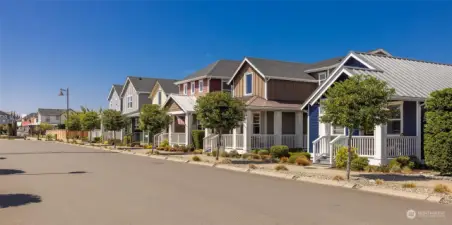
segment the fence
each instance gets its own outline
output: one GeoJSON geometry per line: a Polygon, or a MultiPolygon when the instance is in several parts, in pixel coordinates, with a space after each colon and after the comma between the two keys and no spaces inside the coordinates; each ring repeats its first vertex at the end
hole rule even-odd
{"type": "Polygon", "coordinates": [[[415,136],[395,136],[393,137],[387,137],[387,149],[388,157],[391,158],[401,156],[405,156],[416,155],[416,141],[417,137],[415,136]]]}
{"type": "MultiPolygon", "coordinates": [[[[68,131],[68,137],[69,139],[78,138],[76,139],[88,138],[88,131],[68,131]]],[[[58,140],[65,140],[66,138],[66,130],[62,130],[60,129],[58,130],[50,130],[46,131],[46,135],[50,134],[51,135],[53,136],[56,135],[58,140]]]]}

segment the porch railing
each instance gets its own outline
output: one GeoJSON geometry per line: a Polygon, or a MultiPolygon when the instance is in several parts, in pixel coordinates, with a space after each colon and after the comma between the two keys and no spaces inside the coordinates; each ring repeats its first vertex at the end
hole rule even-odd
{"type": "Polygon", "coordinates": [[[392,158],[400,156],[405,156],[416,155],[416,141],[417,137],[415,136],[388,136],[387,139],[387,148],[388,158],[392,158]]]}
{"type": "Polygon", "coordinates": [[[161,142],[164,140],[168,140],[169,136],[168,137],[168,133],[160,133],[154,136],[154,142],[153,142],[155,146],[160,146],[161,142]]]}
{"type": "Polygon", "coordinates": [[[236,148],[239,149],[243,149],[244,147],[244,141],[243,134],[236,134],[236,148]]]}
{"type": "Polygon", "coordinates": [[[218,136],[215,134],[210,134],[209,136],[205,137],[204,136],[203,143],[203,147],[204,151],[210,151],[214,149],[216,145],[217,139],[218,141],[218,136]]]}
{"type": "Polygon", "coordinates": [[[277,135],[269,134],[252,134],[251,137],[251,149],[260,149],[269,148],[274,145],[275,145],[275,136],[277,135]]]}
{"type": "Polygon", "coordinates": [[[296,135],[294,134],[289,134],[291,135],[283,134],[285,135],[281,135],[281,144],[284,145],[288,146],[290,148],[295,148],[297,147],[296,140],[296,135]]]}
{"type": "MultiPolygon", "coordinates": [[[[352,139],[351,144],[353,148],[356,148],[356,153],[360,156],[369,157],[373,157],[375,153],[374,148],[374,137],[372,136],[353,136],[352,139]]],[[[334,158],[336,155],[337,150],[342,146],[348,146],[348,137],[346,136],[339,136],[332,141],[331,142],[331,149],[334,149],[333,150],[332,154],[334,158]]]]}
{"type": "Polygon", "coordinates": [[[185,145],[186,143],[185,133],[171,133],[170,136],[170,145],[185,145]]]}
{"type": "Polygon", "coordinates": [[[313,141],[313,162],[316,162],[320,157],[325,156],[329,156],[330,154],[329,147],[330,141],[330,137],[328,136],[322,136],[313,141]]]}

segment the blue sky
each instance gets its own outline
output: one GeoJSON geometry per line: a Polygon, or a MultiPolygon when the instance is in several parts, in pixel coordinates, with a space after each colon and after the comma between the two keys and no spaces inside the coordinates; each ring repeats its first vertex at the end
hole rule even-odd
{"type": "Polygon", "coordinates": [[[394,55],[452,64],[452,2],[363,2],[239,1],[220,2],[216,1],[165,1],[29,1],[1,0],[0,5],[0,110],[15,110],[21,113],[33,112],[39,108],[65,108],[65,98],[56,96],[60,87],[69,87],[71,91],[71,107],[79,109],[80,104],[92,108],[106,107],[108,93],[112,83],[123,83],[127,75],[180,79],[192,72],[218,59],[241,59],[245,56],[304,62],[314,62],[325,58],[345,55],[351,50],[364,51],[382,47],[394,55]]]}

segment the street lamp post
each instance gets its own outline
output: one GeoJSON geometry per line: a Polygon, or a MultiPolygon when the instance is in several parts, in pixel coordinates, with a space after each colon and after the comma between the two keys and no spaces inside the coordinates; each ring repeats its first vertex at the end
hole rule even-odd
{"type": "MultiPolygon", "coordinates": [[[[66,110],[66,121],[70,120],[69,119],[69,88],[64,89],[60,88],[60,91],[59,96],[63,96],[65,95],[64,92],[66,93],[66,98],[67,96],[66,101],[67,105],[66,110]]],[[[66,140],[68,143],[68,127],[67,125],[65,126],[66,134],[66,140]]],[[[67,124],[69,123],[65,123],[67,124]]]]}

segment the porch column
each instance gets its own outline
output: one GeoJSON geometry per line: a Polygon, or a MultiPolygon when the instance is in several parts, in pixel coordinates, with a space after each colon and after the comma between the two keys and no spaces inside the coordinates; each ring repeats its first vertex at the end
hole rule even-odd
{"type": "Polygon", "coordinates": [[[252,126],[252,122],[253,116],[251,111],[249,110],[247,110],[245,114],[245,120],[243,123],[243,146],[245,151],[247,152],[251,151],[251,144],[252,126]]]}
{"type": "Polygon", "coordinates": [[[419,101],[417,101],[416,104],[416,155],[420,161],[421,159],[421,151],[422,147],[421,145],[422,131],[421,133],[422,127],[422,122],[421,109],[422,111],[421,105],[419,101]]]}
{"type": "Polygon", "coordinates": [[[295,113],[295,147],[297,148],[301,148],[304,146],[303,139],[303,112],[301,111],[295,113]]]}
{"type": "Polygon", "coordinates": [[[237,133],[237,129],[240,129],[238,128],[234,128],[233,131],[232,136],[233,134],[232,139],[232,149],[235,150],[237,149],[237,136],[236,138],[237,133]]]}
{"type": "Polygon", "coordinates": [[[281,142],[282,138],[281,136],[282,134],[282,112],[280,111],[274,111],[274,129],[275,141],[274,139],[275,145],[281,145],[282,141],[281,142]]]}
{"type": "Polygon", "coordinates": [[[187,146],[191,144],[191,138],[192,122],[192,114],[188,113],[186,113],[185,116],[185,145],[187,146]]]}
{"type": "Polygon", "coordinates": [[[211,135],[210,129],[206,128],[205,129],[205,137],[209,137],[207,136],[211,135]]]}
{"type": "Polygon", "coordinates": [[[386,145],[387,137],[387,128],[386,124],[382,125],[378,125],[375,127],[374,134],[374,159],[370,161],[370,164],[377,165],[383,165],[387,164],[387,143],[386,145]]]}
{"type": "Polygon", "coordinates": [[[169,126],[168,133],[168,141],[171,145],[172,139],[172,134],[174,131],[175,118],[172,114],[171,118],[172,116],[172,121],[169,126]]]}

